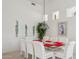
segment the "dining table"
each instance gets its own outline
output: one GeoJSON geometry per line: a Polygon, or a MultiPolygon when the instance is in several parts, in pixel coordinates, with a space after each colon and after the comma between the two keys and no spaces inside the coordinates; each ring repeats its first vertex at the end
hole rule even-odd
{"type": "Polygon", "coordinates": [[[43,42],[44,47],[47,49],[53,49],[55,50],[59,48],[63,49],[61,48],[65,46],[64,42],[60,41],[54,41],[49,39],[44,41],[38,40],[32,40],[34,41],[43,42]]]}

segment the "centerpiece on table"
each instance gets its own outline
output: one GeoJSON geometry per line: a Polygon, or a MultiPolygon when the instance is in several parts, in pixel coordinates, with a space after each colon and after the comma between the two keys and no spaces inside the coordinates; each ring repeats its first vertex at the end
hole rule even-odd
{"type": "Polygon", "coordinates": [[[37,27],[36,31],[37,30],[38,37],[40,41],[42,41],[44,36],[45,36],[46,32],[48,28],[48,25],[44,22],[40,22],[42,23],[38,23],[37,27]]]}

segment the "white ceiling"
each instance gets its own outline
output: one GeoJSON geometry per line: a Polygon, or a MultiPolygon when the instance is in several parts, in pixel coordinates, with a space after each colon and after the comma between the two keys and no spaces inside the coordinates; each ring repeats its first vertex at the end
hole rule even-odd
{"type": "MultiPolygon", "coordinates": [[[[44,0],[28,0],[30,1],[43,6],[44,4],[44,0]]],[[[52,0],[45,0],[45,2],[46,4],[52,0]]]]}
{"type": "Polygon", "coordinates": [[[44,4],[44,0],[28,0],[30,1],[40,5],[43,5],[44,4]]]}

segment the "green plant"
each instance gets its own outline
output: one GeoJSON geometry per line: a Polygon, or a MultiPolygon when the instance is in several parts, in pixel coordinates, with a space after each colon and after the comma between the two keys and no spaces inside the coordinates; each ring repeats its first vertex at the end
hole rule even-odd
{"type": "Polygon", "coordinates": [[[38,37],[41,41],[42,40],[46,33],[47,28],[48,30],[48,25],[44,22],[40,22],[42,23],[38,23],[37,27],[36,31],[37,29],[38,37]]]}

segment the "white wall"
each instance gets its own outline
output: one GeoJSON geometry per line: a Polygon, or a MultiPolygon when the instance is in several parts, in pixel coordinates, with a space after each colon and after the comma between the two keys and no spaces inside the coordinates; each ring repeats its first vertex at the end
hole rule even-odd
{"type": "Polygon", "coordinates": [[[36,6],[32,6],[30,2],[27,0],[3,0],[3,9],[2,7],[3,11],[3,12],[2,16],[3,15],[2,19],[3,17],[2,22],[3,23],[2,26],[3,33],[2,36],[2,51],[3,53],[11,51],[18,50],[19,46],[19,40],[20,39],[16,38],[15,31],[16,20],[20,21],[19,22],[19,37],[23,37],[24,35],[24,28],[26,27],[24,27],[26,23],[28,26],[28,35],[31,36],[32,34],[32,26],[36,24],[38,22],[39,22],[40,19],[42,22],[41,17],[42,11],[42,7],[41,6],[37,4],[36,6]]]}
{"type": "MultiPolygon", "coordinates": [[[[32,36],[32,26],[36,24],[38,23],[36,22],[43,21],[41,15],[42,17],[43,10],[41,6],[37,4],[36,6],[32,6],[30,2],[27,0],[3,0],[3,15],[2,13],[3,17],[2,16],[3,20],[3,25],[2,23],[3,27],[2,25],[3,29],[2,27],[3,30],[2,39],[3,37],[2,42],[2,46],[3,52],[13,51],[14,50],[18,50],[19,43],[19,39],[17,37],[16,39],[15,32],[15,28],[16,20],[20,21],[19,22],[19,37],[23,37],[24,35],[24,25],[27,24],[28,26],[28,36],[32,36]]],[[[57,26],[58,22],[65,21],[67,21],[68,25],[67,25],[68,27],[67,32],[67,36],[69,39],[70,40],[74,40],[76,39],[75,34],[75,28],[76,30],[75,26],[76,28],[75,24],[76,26],[75,22],[76,24],[75,20],[76,22],[75,16],[70,18],[66,18],[66,8],[71,8],[69,7],[75,6],[75,0],[51,0],[48,2],[46,2],[46,9],[45,9],[47,14],[49,15],[49,19],[48,22],[47,22],[50,27],[49,31],[50,33],[49,35],[51,36],[56,33],[57,35],[57,26]],[[51,16],[54,11],[55,11],[58,10],[60,11],[60,19],[56,21],[54,21],[52,20],[52,16],[51,16]]]]}
{"type": "MultiPolygon", "coordinates": [[[[46,14],[50,15],[48,17],[49,20],[47,22],[49,26],[49,30],[47,31],[50,33],[46,34],[52,37],[53,35],[57,35],[58,33],[58,24],[59,22],[63,22],[63,21],[67,22],[67,36],[66,37],[70,40],[68,41],[76,40],[76,17],[75,16],[68,18],[66,16],[66,9],[68,8],[72,8],[70,7],[76,6],[76,0],[50,0],[48,3],[47,1],[47,0],[46,1],[46,10],[45,8],[46,14]],[[60,13],[59,17],[61,18],[55,21],[53,21],[52,17],[52,13],[56,11],[59,11],[60,13]]],[[[76,54],[76,48],[74,48],[74,59],[77,57],[75,56],[76,54]]]]}
{"type": "Polygon", "coordinates": [[[67,22],[67,36],[69,40],[76,40],[76,17],[75,16],[68,18],[66,16],[66,10],[67,8],[71,8],[71,7],[75,6],[76,2],[75,0],[52,0],[48,2],[47,1],[47,0],[46,1],[46,10],[45,8],[46,14],[50,15],[49,16],[48,18],[49,20],[47,22],[50,27],[50,29],[48,30],[50,34],[48,35],[52,36],[53,36],[53,35],[58,33],[58,24],[59,22],[63,22],[63,21],[67,22]],[[59,11],[60,16],[59,14],[59,17],[61,17],[57,20],[56,21],[52,19],[52,13],[56,11],[59,11]]]}

